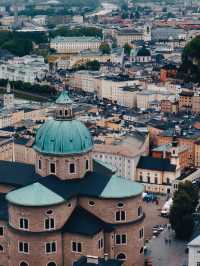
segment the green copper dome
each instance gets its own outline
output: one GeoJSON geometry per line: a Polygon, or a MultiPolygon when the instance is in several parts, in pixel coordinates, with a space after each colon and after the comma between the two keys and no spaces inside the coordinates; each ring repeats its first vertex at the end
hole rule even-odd
{"type": "Polygon", "coordinates": [[[36,151],[47,154],[61,155],[70,154],[80,154],[88,151],[92,149],[93,145],[91,136],[89,131],[84,124],[77,120],[61,120],[49,119],[41,126],[37,132],[34,147],[36,151]]]}

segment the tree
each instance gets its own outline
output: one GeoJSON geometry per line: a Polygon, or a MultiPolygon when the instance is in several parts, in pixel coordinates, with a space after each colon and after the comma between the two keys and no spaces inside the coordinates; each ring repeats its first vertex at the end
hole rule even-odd
{"type": "Polygon", "coordinates": [[[100,62],[96,60],[92,60],[94,61],[89,61],[74,68],[74,70],[88,70],[95,71],[99,71],[100,67],[100,62]]]}
{"type": "Polygon", "coordinates": [[[185,47],[182,54],[182,63],[178,71],[178,77],[183,79],[188,82],[189,81],[196,82],[200,82],[200,36],[196,36],[198,37],[193,38],[185,47]]]}
{"type": "Polygon", "coordinates": [[[90,61],[86,63],[86,68],[87,70],[98,71],[100,69],[100,65],[99,61],[95,60],[91,61],[90,61]]]}
{"type": "Polygon", "coordinates": [[[105,42],[101,43],[100,47],[99,48],[99,49],[102,53],[103,54],[110,54],[111,53],[111,49],[108,43],[105,42]]]}
{"type": "Polygon", "coordinates": [[[184,240],[188,240],[190,237],[192,233],[194,227],[194,223],[192,214],[194,213],[198,203],[198,190],[194,187],[192,183],[188,181],[184,182],[186,183],[181,183],[179,186],[178,191],[175,192],[173,199],[173,204],[171,208],[170,213],[169,219],[172,227],[175,231],[177,239],[178,238],[184,240]]]}
{"type": "Polygon", "coordinates": [[[124,46],[124,53],[129,56],[130,56],[131,50],[132,50],[132,46],[129,44],[127,42],[124,46]]]}

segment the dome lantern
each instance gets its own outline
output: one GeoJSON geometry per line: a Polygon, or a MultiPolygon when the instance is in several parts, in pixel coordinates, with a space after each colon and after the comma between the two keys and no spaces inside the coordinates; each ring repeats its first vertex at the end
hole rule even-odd
{"type": "Polygon", "coordinates": [[[73,118],[73,114],[72,107],[73,102],[69,96],[67,91],[63,91],[59,96],[56,101],[56,105],[55,118],[58,120],[71,120],[73,118]]]}

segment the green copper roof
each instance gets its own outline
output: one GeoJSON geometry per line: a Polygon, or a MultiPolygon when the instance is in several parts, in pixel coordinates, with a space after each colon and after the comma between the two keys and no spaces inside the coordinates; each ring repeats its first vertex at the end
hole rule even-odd
{"type": "Polygon", "coordinates": [[[47,154],[55,154],[59,155],[70,154],[78,154],[86,152],[92,149],[93,144],[92,142],[92,138],[89,131],[84,124],[77,120],[61,120],[49,119],[41,126],[37,132],[34,147],[36,151],[47,154]]]}
{"type": "Polygon", "coordinates": [[[131,180],[120,177],[116,175],[113,175],[105,187],[100,196],[103,198],[126,198],[135,196],[139,195],[144,191],[144,187],[142,184],[134,182],[131,180]]]}
{"type": "Polygon", "coordinates": [[[22,188],[10,192],[6,195],[6,199],[10,202],[17,205],[26,206],[47,206],[59,204],[65,201],[62,197],[52,191],[41,184],[37,182],[37,183],[32,184],[22,188]]]}
{"type": "Polygon", "coordinates": [[[56,104],[72,104],[73,102],[69,96],[67,91],[63,91],[59,96],[56,101],[56,104]]]}

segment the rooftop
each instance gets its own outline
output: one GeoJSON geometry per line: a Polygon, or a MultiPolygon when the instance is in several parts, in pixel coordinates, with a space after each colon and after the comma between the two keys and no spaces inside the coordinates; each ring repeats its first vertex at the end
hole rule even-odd
{"type": "Polygon", "coordinates": [[[113,231],[113,227],[109,224],[108,224],[101,220],[91,213],[84,209],[80,207],[76,207],[74,211],[72,213],[70,217],[62,229],[63,232],[66,232],[74,234],[79,234],[88,236],[92,236],[98,233],[103,230],[107,232],[113,231]]]}
{"type": "Polygon", "coordinates": [[[6,199],[11,203],[12,203],[23,206],[35,206],[33,207],[40,206],[47,206],[59,204],[64,202],[64,198],[63,198],[57,194],[47,188],[41,184],[37,182],[35,183],[16,190],[12,191],[7,194],[6,199]]]}
{"type": "Polygon", "coordinates": [[[141,157],[138,163],[137,168],[140,169],[146,169],[148,170],[159,171],[174,172],[176,169],[176,165],[171,164],[169,159],[160,158],[156,158],[148,156],[141,156],[141,157]]]}
{"type": "Polygon", "coordinates": [[[98,41],[99,43],[100,39],[99,38],[87,36],[75,37],[68,37],[58,36],[51,40],[51,43],[62,42],[96,42],[98,41]]]}

